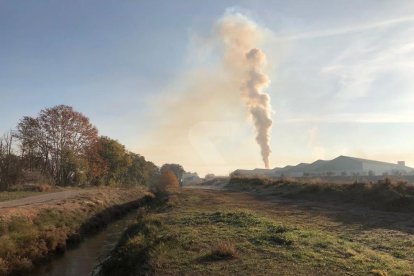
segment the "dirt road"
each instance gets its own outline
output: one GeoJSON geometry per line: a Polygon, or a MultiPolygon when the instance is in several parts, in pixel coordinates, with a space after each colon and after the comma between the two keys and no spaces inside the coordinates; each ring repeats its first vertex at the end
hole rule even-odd
{"type": "Polygon", "coordinates": [[[88,193],[92,191],[93,190],[67,190],[69,191],[64,191],[58,192],[48,193],[40,195],[32,196],[19,199],[2,202],[0,202],[0,209],[9,208],[19,207],[29,205],[39,204],[47,202],[56,201],[66,199],[84,193],[88,193]]]}

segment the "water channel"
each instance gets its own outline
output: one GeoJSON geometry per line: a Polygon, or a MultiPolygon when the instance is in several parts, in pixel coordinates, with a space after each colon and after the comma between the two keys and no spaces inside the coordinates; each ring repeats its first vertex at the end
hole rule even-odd
{"type": "Polygon", "coordinates": [[[84,276],[91,275],[94,270],[101,260],[108,256],[110,252],[114,247],[122,234],[131,223],[133,223],[136,217],[136,211],[132,211],[127,215],[111,223],[97,234],[87,237],[79,244],[73,248],[69,249],[62,255],[54,257],[49,261],[37,267],[31,274],[35,276],[84,276]]]}

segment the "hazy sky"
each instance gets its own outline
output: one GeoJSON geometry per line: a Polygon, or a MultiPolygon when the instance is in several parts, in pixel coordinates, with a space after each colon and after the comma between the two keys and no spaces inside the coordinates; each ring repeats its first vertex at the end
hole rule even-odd
{"type": "MultiPolygon", "coordinates": [[[[157,143],[155,134],[160,132],[158,122],[170,116],[161,110],[165,108],[165,99],[172,99],[183,90],[189,89],[187,79],[208,71],[216,61],[209,47],[209,37],[217,21],[229,10],[242,13],[268,31],[269,37],[261,46],[268,56],[271,84],[266,91],[272,96],[273,124],[271,167],[333,158],[341,154],[393,162],[405,159],[410,166],[414,165],[414,1],[257,1],[72,1],[48,1],[0,0],[0,133],[12,129],[23,115],[35,115],[40,109],[60,104],[70,105],[87,115],[103,134],[117,139],[131,150],[141,154],[160,165],[165,162],[181,162],[187,170],[195,170],[203,174],[210,172],[221,174],[239,168],[263,167],[259,149],[254,140],[254,129],[246,119],[224,115],[223,118],[197,115],[197,106],[204,106],[204,101],[187,102],[176,109],[188,109],[195,113],[191,128],[177,130],[187,141],[187,147],[176,146],[174,139],[157,143]]],[[[211,106],[211,113],[220,114],[232,109],[211,106]]],[[[208,90],[210,85],[208,81],[203,86],[208,90]]]]}

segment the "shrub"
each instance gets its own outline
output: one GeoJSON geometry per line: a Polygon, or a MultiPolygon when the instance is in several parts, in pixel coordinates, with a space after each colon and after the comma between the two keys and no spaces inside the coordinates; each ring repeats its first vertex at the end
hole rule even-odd
{"type": "Polygon", "coordinates": [[[36,184],[38,185],[34,185],[34,189],[39,192],[49,192],[53,190],[51,189],[53,189],[51,185],[47,184],[36,184]]]}
{"type": "Polygon", "coordinates": [[[159,179],[159,181],[156,187],[156,192],[160,193],[169,192],[180,188],[180,185],[175,174],[170,170],[167,170],[163,171],[159,179]]]}
{"type": "Polygon", "coordinates": [[[208,256],[210,258],[208,259],[217,260],[233,259],[237,257],[237,252],[234,246],[234,245],[229,242],[221,242],[217,244],[217,245],[211,252],[208,256]]]}

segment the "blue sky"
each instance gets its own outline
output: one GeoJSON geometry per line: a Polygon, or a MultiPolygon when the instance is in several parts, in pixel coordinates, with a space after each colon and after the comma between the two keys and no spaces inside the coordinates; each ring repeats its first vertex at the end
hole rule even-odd
{"type": "MultiPolygon", "coordinates": [[[[190,141],[189,147],[194,153],[180,157],[182,149],[174,147],[174,141],[164,145],[156,152],[148,144],[160,115],[157,109],[163,107],[160,99],[174,96],[181,79],[186,78],[188,71],[195,68],[202,72],[212,61],[197,58],[203,44],[199,38],[207,37],[217,21],[229,8],[241,12],[269,31],[271,37],[262,45],[271,66],[270,72],[271,84],[268,89],[274,110],[271,161],[274,166],[332,158],[341,154],[395,162],[400,159],[414,167],[414,91],[414,16],[414,1],[152,1],[0,1],[0,133],[12,129],[23,115],[35,115],[40,109],[58,104],[68,104],[87,115],[103,134],[116,138],[132,150],[141,153],[158,164],[165,162],[180,162],[188,169],[198,171],[203,174],[208,172],[227,173],[236,168],[262,167],[253,131],[247,122],[231,123],[236,126],[234,132],[221,135],[214,134],[213,146],[220,155],[220,162],[198,156],[207,153],[195,148],[199,141],[190,141]]],[[[227,128],[226,122],[212,125],[216,129],[227,128]]],[[[203,131],[211,131],[211,123],[202,124],[203,131]]]]}

